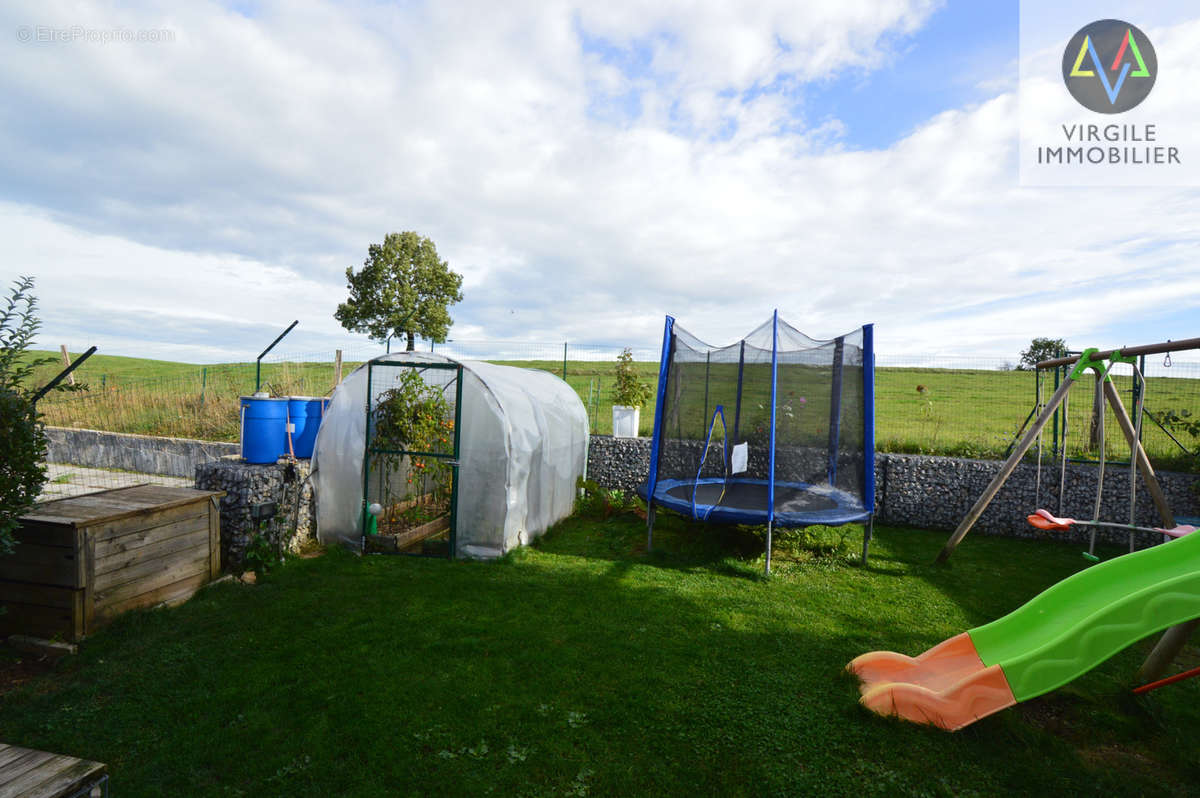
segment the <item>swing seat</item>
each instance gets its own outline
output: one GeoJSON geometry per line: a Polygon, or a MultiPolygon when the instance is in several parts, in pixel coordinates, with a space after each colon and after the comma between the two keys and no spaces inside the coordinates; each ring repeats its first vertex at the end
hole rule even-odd
{"type": "Polygon", "coordinates": [[[1044,509],[1038,509],[1035,513],[1027,516],[1027,521],[1033,526],[1043,530],[1054,531],[1068,530],[1075,523],[1075,519],[1058,518],[1044,509]]]}
{"type": "Polygon", "coordinates": [[[1082,521],[1072,518],[1062,518],[1055,516],[1045,509],[1038,509],[1035,513],[1027,516],[1027,521],[1032,525],[1040,529],[1058,531],[1067,530],[1073,525],[1078,524],[1088,526],[1102,526],[1133,531],[1142,531],[1160,533],[1175,539],[1195,532],[1198,527],[1193,525],[1179,524],[1171,528],[1155,527],[1146,527],[1097,521],[1082,521]]]}

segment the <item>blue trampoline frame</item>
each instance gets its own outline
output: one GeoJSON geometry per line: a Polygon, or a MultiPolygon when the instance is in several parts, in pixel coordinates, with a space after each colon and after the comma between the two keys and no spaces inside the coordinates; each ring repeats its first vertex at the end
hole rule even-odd
{"type": "MultiPolygon", "coordinates": [[[[658,473],[662,445],[664,404],[675,342],[675,319],[668,315],[665,322],[657,390],[655,416],[648,479],[637,491],[647,500],[648,549],[652,549],[656,505],[705,521],[748,524],[767,524],[766,573],[770,571],[773,526],[797,527],[865,522],[861,564],[866,567],[873,528],[875,493],[875,435],[873,323],[862,326],[863,374],[863,497],[834,488],[840,427],[840,408],[843,383],[842,356],[844,336],[836,339],[829,434],[828,486],[820,486],[821,493],[835,502],[835,508],[797,512],[775,512],[775,490],[777,485],[804,491],[813,490],[815,486],[798,482],[776,482],[775,475],[779,320],[777,309],[772,316],[771,390],[771,425],[769,439],[769,479],[744,478],[660,479],[658,473]],[[761,511],[696,503],[695,486],[714,483],[767,485],[767,507],[761,511]],[[671,490],[682,485],[690,487],[690,501],[669,495],[671,490]]],[[[739,362],[737,415],[740,415],[740,398],[742,391],[742,366],[739,362]]],[[[737,435],[739,420],[735,414],[734,439],[737,435]]],[[[746,343],[742,340],[743,357],[746,343]]]]}
{"type": "MultiPolygon", "coordinates": [[[[698,520],[708,520],[739,524],[762,524],[766,516],[764,512],[696,502],[692,499],[684,500],[671,495],[671,489],[686,485],[690,496],[697,485],[726,483],[724,478],[711,477],[698,480],[664,479],[657,481],[654,497],[655,504],[692,517],[698,520]]],[[[836,508],[798,512],[775,512],[772,517],[775,526],[794,527],[813,525],[834,526],[868,520],[872,512],[863,507],[856,496],[844,490],[828,490],[823,494],[836,503],[836,508]]],[[[800,482],[776,482],[773,487],[785,487],[803,491],[813,490],[814,486],[800,482]]],[[[768,480],[734,478],[727,483],[770,486],[768,480]]]]}

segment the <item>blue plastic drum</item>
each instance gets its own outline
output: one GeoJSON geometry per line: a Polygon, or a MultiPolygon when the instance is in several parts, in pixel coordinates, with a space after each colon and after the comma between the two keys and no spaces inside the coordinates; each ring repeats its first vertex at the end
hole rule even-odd
{"type": "Polygon", "coordinates": [[[329,398],[293,396],[288,399],[289,424],[292,441],[292,452],[296,458],[311,458],[312,456],[319,427],[329,400],[329,398]]]}
{"type": "Polygon", "coordinates": [[[244,460],[249,463],[273,463],[287,451],[287,430],[288,398],[247,397],[242,396],[240,400],[241,424],[241,453],[244,460]]]}

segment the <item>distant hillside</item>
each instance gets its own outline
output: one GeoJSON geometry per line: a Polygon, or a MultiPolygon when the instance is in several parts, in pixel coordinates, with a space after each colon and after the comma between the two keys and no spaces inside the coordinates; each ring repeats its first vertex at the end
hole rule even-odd
{"type": "MultiPolygon", "coordinates": [[[[74,372],[78,380],[85,382],[99,382],[102,376],[124,382],[133,380],[156,379],[189,376],[199,373],[203,365],[101,354],[97,352],[74,372]]],[[[37,373],[39,383],[50,379],[64,367],[60,351],[31,350],[26,354],[30,358],[54,357],[54,364],[42,367],[37,373]]],[[[69,354],[73,360],[83,353],[72,350],[69,354]]]]}

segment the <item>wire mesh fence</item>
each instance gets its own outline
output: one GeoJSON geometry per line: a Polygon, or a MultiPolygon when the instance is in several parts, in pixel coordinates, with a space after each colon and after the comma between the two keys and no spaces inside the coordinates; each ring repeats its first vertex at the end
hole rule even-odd
{"type": "MultiPolygon", "coordinates": [[[[1006,455],[1027,420],[1032,418],[1054,390],[1052,375],[1045,375],[1040,398],[1034,373],[947,369],[907,368],[880,369],[877,378],[877,445],[880,450],[998,459],[1006,455]]],[[[1147,377],[1141,439],[1155,465],[1178,470],[1196,470],[1200,443],[1200,426],[1194,423],[1200,415],[1200,364],[1179,364],[1171,377],[1147,377]]],[[[1066,407],[1056,415],[1042,435],[1040,450],[1042,457],[1065,455],[1070,459],[1099,459],[1101,438],[1108,461],[1128,460],[1130,449],[1111,408],[1098,401],[1094,378],[1087,376],[1071,386],[1066,407]],[[1099,410],[1103,410],[1104,424],[1101,428],[1099,410]]],[[[1114,372],[1113,382],[1127,411],[1135,409],[1132,373],[1114,372]]],[[[1036,457],[1040,449],[1034,448],[1029,456],[1036,457]]]]}
{"type": "MultiPolygon", "coordinates": [[[[334,351],[273,353],[257,368],[254,362],[203,366],[163,363],[156,376],[83,368],[79,378],[89,386],[85,392],[48,395],[39,406],[48,425],[150,435],[237,442],[239,434],[238,398],[259,388],[275,395],[323,396],[331,393],[340,377],[383,351],[363,347],[341,350],[340,371],[334,351]]],[[[1039,401],[1035,372],[1013,370],[1011,363],[998,359],[943,356],[892,356],[878,357],[876,384],[876,438],[878,451],[1001,459],[1039,401]]],[[[610,434],[616,361],[620,345],[453,340],[429,348],[454,358],[485,360],[548,371],[566,380],[586,405],[593,433],[610,434]]],[[[1142,441],[1157,468],[1200,472],[1200,362],[1176,361],[1169,368],[1156,361],[1147,365],[1142,441]]],[[[1089,376],[1073,386],[1066,411],[1043,435],[1041,456],[1096,459],[1100,453],[1093,380],[1089,376]]],[[[1104,451],[1109,462],[1128,460],[1129,449],[1110,409],[1105,411],[1104,451]]],[[[656,385],[659,352],[634,348],[638,376],[650,385],[656,385]]],[[[1112,377],[1127,408],[1134,407],[1131,367],[1117,366],[1112,377]]],[[[641,412],[639,433],[646,436],[653,430],[654,396],[641,412]]],[[[1050,398],[1052,381],[1043,384],[1041,401],[1050,398]]]]}

